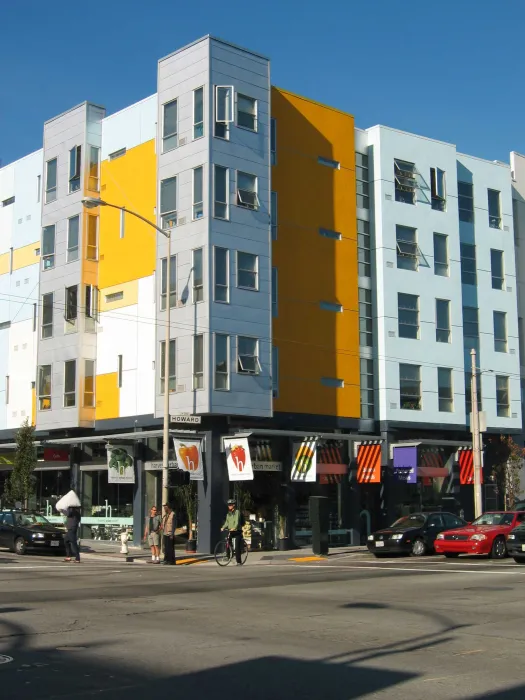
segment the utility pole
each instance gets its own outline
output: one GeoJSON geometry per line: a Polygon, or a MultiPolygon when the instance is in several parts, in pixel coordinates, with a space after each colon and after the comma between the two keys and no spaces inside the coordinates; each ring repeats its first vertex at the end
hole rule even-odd
{"type": "Polygon", "coordinates": [[[474,504],[475,518],[481,517],[482,513],[481,471],[481,456],[480,433],[480,427],[478,405],[477,375],[476,358],[476,350],[471,348],[471,403],[472,407],[471,416],[471,426],[473,450],[474,504]]]}

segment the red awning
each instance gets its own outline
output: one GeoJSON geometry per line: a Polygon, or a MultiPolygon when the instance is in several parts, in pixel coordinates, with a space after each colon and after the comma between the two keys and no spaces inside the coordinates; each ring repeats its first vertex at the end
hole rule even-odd
{"type": "Polygon", "coordinates": [[[419,467],[417,470],[418,477],[437,478],[441,478],[448,477],[449,473],[448,469],[444,467],[419,467]]]}

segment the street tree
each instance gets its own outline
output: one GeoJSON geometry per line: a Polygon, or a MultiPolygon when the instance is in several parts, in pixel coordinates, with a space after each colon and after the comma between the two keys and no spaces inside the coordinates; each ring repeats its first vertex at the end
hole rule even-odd
{"type": "Polygon", "coordinates": [[[491,477],[495,484],[498,495],[503,499],[504,509],[512,510],[521,493],[521,472],[525,457],[525,449],[517,444],[511,436],[501,436],[493,439],[487,455],[491,469],[491,477]]]}
{"type": "Polygon", "coordinates": [[[30,425],[27,418],[16,433],[16,442],[17,446],[14,459],[14,465],[5,486],[5,494],[8,501],[12,504],[20,502],[26,510],[31,496],[35,491],[35,479],[34,472],[37,462],[36,451],[34,441],[34,426],[30,425]]]}

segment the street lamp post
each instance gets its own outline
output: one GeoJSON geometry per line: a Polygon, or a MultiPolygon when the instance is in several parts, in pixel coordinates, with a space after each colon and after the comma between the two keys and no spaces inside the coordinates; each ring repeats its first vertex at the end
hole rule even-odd
{"type": "Polygon", "coordinates": [[[477,377],[476,356],[476,350],[471,348],[471,424],[473,447],[474,505],[475,518],[481,517],[482,512],[481,470],[480,428],[478,405],[477,377]]]}
{"type": "Polygon", "coordinates": [[[135,217],[139,219],[166,237],[167,243],[166,286],[166,328],[164,362],[164,405],[163,428],[163,458],[162,481],[162,503],[168,503],[169,436],[169,385],[170,363],[170,314],[171,300],[170,296],[171,260],[171,238],[172,230],[168,229],[164,230],[153,223],[143,216],[134,211],[130,210],[125,207],[112,204],[97,198],[84,198],[81,203],[87,208],[95,208],[101,206],[105,206],[116,209],[135,217]]]}

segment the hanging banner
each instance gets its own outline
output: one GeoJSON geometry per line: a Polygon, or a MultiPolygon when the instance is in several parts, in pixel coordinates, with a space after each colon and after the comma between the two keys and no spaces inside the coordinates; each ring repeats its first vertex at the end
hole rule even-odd
{"type": "Polygon", "coordinates": [[[223,441],[226,455],[229,479],[231,481],[236,481],[253,480],[254,477],[249,446],[247,438],[224,438],[223,441]]]}
{"type": "Polygon", "coordinates": [[[363,443],[359,445],[357,455],[357,482],[364,484],[381,483],[381,443],[363,443]]]}
{"type": "Polygon", "coordinates": [[[417,484],[417,462],[418,456],[417,451],[417,447],[394,447],[393,452],[393,467],[395,476],[399,481],[403,481],[409,484],[417,484]]]}
{"type": "Polygon", "coordinates": [[[196,480],[200,481],[204,480],[204,475],[201,440],[180,440],[174,437],[173,441],[177,464],[179,469],[190,474],[190,480],[196,480]]]}
{"type": "Polygon", "coordinates": [[[302,443],[294,444],[294,454],[292,466],[291,477],[291,481],[308,482],[315,482],[317,473],[317,461],[316,457],[317,447],[317,438],[305,438],[302,443]]]}
{"type": "MultiPolygon", "coordinates": [[[[460,480],[460,485],[473,485],[474,479],[473,450],[468,448],[458,450],[458,457],[460,480]]],[[[480,478],[483,485],[483,469],[481,469],[480,478]]]]}
{"type": "Polygon", "coordinates": [[[133,445],[125,445],[113,446],[107,445],[108,471],[108,483],[125,484],[123,483],[135,484],[135,475],[133,453],[133,445]]]}

